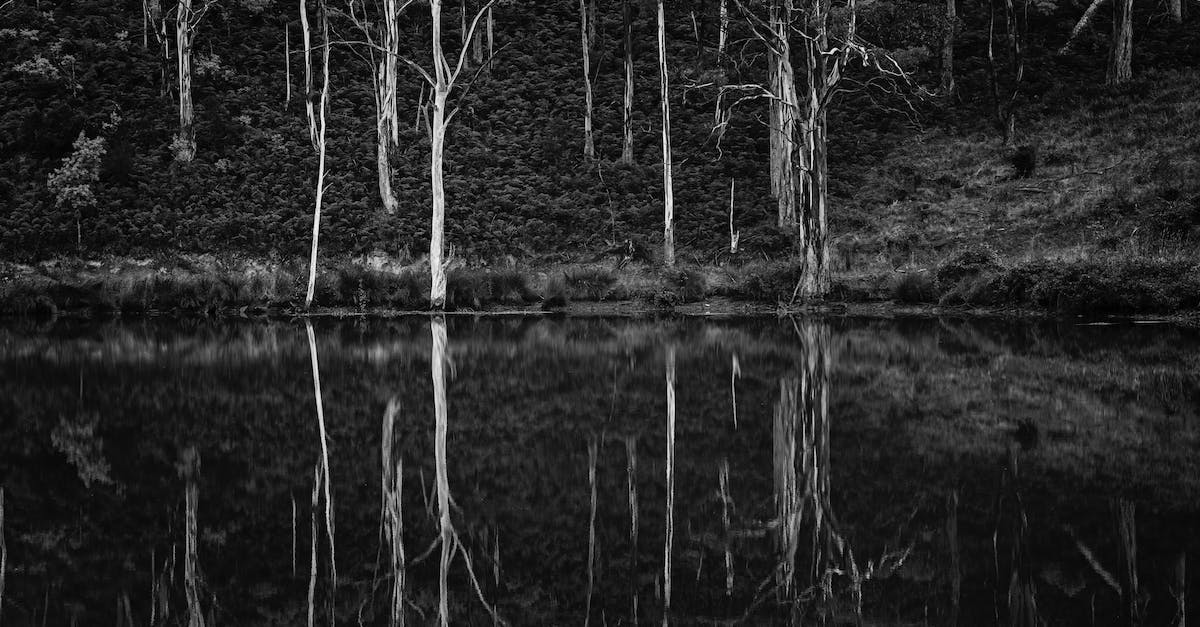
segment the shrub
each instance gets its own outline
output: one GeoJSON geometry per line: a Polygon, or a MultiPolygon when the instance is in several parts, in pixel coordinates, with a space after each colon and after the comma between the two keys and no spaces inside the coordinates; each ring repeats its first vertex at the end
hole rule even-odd
{"type": "Polygon", "coordinates": [[[565,281],[574,297],[581,300],[602,301],[609,293],[612,286],[617,280],[616,274],[608,269],[597,267],[587,267],[573,270],[565,274],[565,281]]]}
{"type": "Polygon", "coordinates": [[[528,286],[528,282],[525,276],[515,269],[505,269],[488,273],[487,278],[489,285],[490,296],[493,302],[502,303],[525,304],[536,300],[536,296],[528,286]]]}
{"type": "Polygon", "coordinates": [[[900,303],[909,304],[935,303],[936,297],[933,281],[927,271],[906,272],[898,278],[893,285],[892,294],[894,300],[900,303]]]}
{"type": "Polygon", "coordinates": [[[975,248],[958,251],[942,261],[935,272],[934,286],[938,292],[944,294],[950,291],[959,283],[965,279],[973,278],[982,273],[999,270],[1001,265],[997,255],[992,251],[986,248],[975,248]]]}
{"type": "Polygon", "coordinates": [[[555,274],[548,279],[543,297],[542,304],[543,309],[564,307],[570,302],[569,295],[569,289],[566,277],[560,274],[555,274]]]}
{"type": "Polygon", "coordinates": [[[686,303],[700,301],[705,298],[707,290],[707,279],[703,273],[695,269],[685,268],[674,271],[668,278],[670,284],[674,289],[680,302],[686,303]]]}

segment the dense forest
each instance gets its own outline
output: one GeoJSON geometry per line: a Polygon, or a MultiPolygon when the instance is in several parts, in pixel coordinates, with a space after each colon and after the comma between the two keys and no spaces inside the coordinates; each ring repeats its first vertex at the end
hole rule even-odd
{"type": "Polygon", "coordinates": [[[853,299],[887,293],[902,300],[1063,301],[1062,290],[1042,295],[1028,284],[1097,275],[1118,287],[1130,274],[1149,278],[1152,292],[1105,305],[1112,309],[1174,309],[1200,298],[1192,270],[1200,220],[1199,7],[1189,2],[1005,0],[962,2],[694,1],[472,2],[282,3],[269,0],[6,1],[0,13],[0,259],[23,264],[57,258],[162,258],[207,254],[305,265],[319,231],[321,259],[427,263],[440,184],[431,184],[431,148],[444,179],[445,252],[452,261],[468,266],[580,264],[613,255],[647,262],[708,266],[779,261],[785,278],[774,292],[853,299]],[[962,283],[984,267],[987,280],[962,283]]]}

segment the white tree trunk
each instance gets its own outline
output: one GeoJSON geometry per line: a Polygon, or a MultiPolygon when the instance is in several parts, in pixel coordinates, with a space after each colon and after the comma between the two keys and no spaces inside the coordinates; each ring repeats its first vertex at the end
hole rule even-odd
{"type": "Polygon", "coordinates": [[[175,145],[175,159],[183,164],[194,160],[196,149],[195,140],[194,117],[192,98],[191,53],[193,32],[192,27],[192,0],[179,0],[176,18],[176,34],[179,116],[179,132],[175,145]]]}
{"type": "Polygon", "coordinates": [[[633,32],[631,0],[622,0],[622,8],[624,55],[624,88],[623,111],[623,137],[621,163],[634,164],[633,117],[634,72],[632,47],[633,43],[633,32]]]}
{"type": "MultiPolygon", "coordinates": [[[[314,140],[314,146],[318,153],[318,172],[316,186],[308,285],[305,304],[306,309],[311,307],[315,292],[320,225],[325,184],[326,164],[326,121],[329,90],[329,57],[330,53],[328,16],[323,1],[318,4],[322,22],[322,83],[318,114],[314,117],[311,91],[306,99],[308,103],[310,134],[314,140]]],[[[305,33],[306,65],[306,75],[311,76],[311,58],[309,54],[311,47],[311,36],[307,21],[306,0],[301,0],[302,23],[305,33]]]]}
{"type": "Polygon", "coordinates": [[[595,160],[595,149],[593,129],[593,96],[590,63],[590,53],[591,49],[589,15],[587,0],[579,0],[581,45],[583,64],[583,74],[585,90],[584,137],[584,157],[589,160],[595,160]]]}
{"type": "MultiPolygon", "coordinates": [[[[431,141],[431,167],[432,213],[430,249],[431,291],[430,300],[432,308],[439,309],[445,307],[446,289],[445,268],[443,262],[445,199],[443,176],[443,160],[446,125],[445,112],[447,93],[440,86],[435,88],[431,103],[432,108],[431,141]]],[[[431,0],[431,5],[440,4],[440,0],[431,0]]]]}
{"type": "Polygon", "coordinates": [[[445,308],[446,282],[443,254],[445,199],[443,176],[443,161],[446,124],[446,104],[451,85],[448,65],[441,45],[441,10],[442,0],[430,0],[430,7],[432,23],[432,53],[435,70],[435,83],[432,87],[430,102],[432,109],[432,120],[430,125],[431,141],[431,165],[432,213],[429,261],[430,259],[431,283],[430,302],[433,309],[445,308]]]}
{"type": "Polygon", "coordinates": [[[290,106],[291,90],[290,54],[290,25],[285,25],[285,74],[286,78],[285,87],[285,110],[290,106]]]}
{"type": "Polygon", "coordinates": [[[719,24],[718,47],[718,58],[724,55],[728,37],[729,25],[728,0],[719,0],[719,24]]]}
{"type": "Polygon", "coordinates": [[[674,243],[673,215],[674,211],[673,196],[670,111],[669,92],[669,79],[666,57],[664,0],[658,0],[657,11],[659,69],[661,92],[663,178],[664,194],[664,223],[663,264],[667,267],[673,267],[675,258],[674,243]]]}
{"type": "Polygon", "coordinates": [[[793,161],[793,155],[796,149],[796,121],[799,110],[795,73],[790,58],[791,11],[788,4],[777,0],[771,5],[770,23],[775,50],[769,60],[772,81],[771,122],[770,134],[772,191],[777,201],[777,225],[781,228],[790,229],[796,226],[796,200],[797,178],[793,161]]]}
{"type": "MultiPolygon", "coordinates": [[[[672,586],[672,562],[674,527],[673,522],[675,471],[676,405],[675,401],[676,363],[675,346],[667,346],[665,371],[667,415],[666,420],[666,492],[663,575],[664,625],[668,624],[671,608],[672,586]]],[[[662,7],[662,0],[659,0],[659,6],[662,7]]]]}
{"type": "Polygon", "coordinates": [[[397,66],[399,51],[398,9],[396,0],[385,0],[383,20],[383,49],[376,74],[377,138],[377,157],[378,183],[381,200],[386,214],[391,215],[398,210],[398,202],[392,189],[392,179],[391,156],[398,144],[399,134],[397,101],[398,81],[397,66]]]}

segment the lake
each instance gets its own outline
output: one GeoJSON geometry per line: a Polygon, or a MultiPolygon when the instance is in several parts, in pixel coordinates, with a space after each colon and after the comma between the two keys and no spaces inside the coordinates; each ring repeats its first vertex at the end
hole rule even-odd
{"type": "Polygon", "coordinates": [[[209,321],[204,320],[0,321],[1,622],[5,625],[391,625],[869,624],[874,625],[1175,625],[1185,604],[1197,615],[1194,587],[1200,518],[1200,331],[1169,325],[931,319],[449,317],[385,320],[209,321]]]}

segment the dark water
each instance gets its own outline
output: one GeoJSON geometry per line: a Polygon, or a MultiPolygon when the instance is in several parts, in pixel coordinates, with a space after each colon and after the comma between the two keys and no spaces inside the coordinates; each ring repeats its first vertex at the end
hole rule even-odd
{"type": "Polygon", "coordinates": [[[1200,529],[1200,333],[1170,326],[786,319],[670,320],[452,319],[369,322],[270,323],[146,322],[0,324],[0,483],[3,487],[2,616],[3,625],[267,625],[338,624],[569,625],[696,624],[1177,625],[1181,597],[1197,621],[1197,533],[1200,529]]]}

